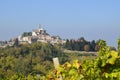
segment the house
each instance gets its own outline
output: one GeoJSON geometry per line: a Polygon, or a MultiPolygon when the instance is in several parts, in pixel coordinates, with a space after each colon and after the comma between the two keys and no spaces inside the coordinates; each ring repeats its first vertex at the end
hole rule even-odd
{"type": "Polygon", "coordinates": [[[26,37],[19,36],[18,39],[18,40],[20,44],[24,43],[22,44],[27,43],[31,43],[29,44],[36,42],[37,42],[38,38],[34,36],[24,36],[26,37]]]}
{"type": "Polygon", "coordinates": [[[5,48],[7,46],[13,46],[14,42],[13,40],[8,40],[10,41],[0,41],[0,47],[5,48]]]}
{"type": "MultiPolygon", "coordinates": [[[[47,32],[46,34],[46,30],[44,30],[40,25],[39,28],[35,30],[31,30],[33,31],[28,33],[31,33],[31,35],[23,36],[23,35],[18,37],[18,40],[20,44],[23,43],[27,43],[25,42],[32,44],[30,43],[37,42],[41,42],[48,43],[48,42],[53,44],[58,43],[56,44],[60,43],[64,43],[66,41],[62,40],[59,36],[50,36],[47,32]]],[[[26,31],[25,33],[27,33],[26,31]]]]}
{"type": "Polygon", "coordinates": [[[7,45],[7,41],[0,41],[0,47],[5,47],[7,45]]]}
{"type": "Polygon", "coordinates": [[[45,30],[41,27],[38,28],[40,29],[34,30],[32,32],[32,36],[36,36],[43,35],[47,35],[46,30],[45,30]]]}

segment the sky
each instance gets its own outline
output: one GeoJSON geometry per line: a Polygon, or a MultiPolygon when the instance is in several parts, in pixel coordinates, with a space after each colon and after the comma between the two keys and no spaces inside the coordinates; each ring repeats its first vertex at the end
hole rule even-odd
{"type": "Polygon", "coordinates": [[[34,30],[32,29],[37,29],[39,24],[41,24],[44,29],[51,35],[58,35],[63,39],[76,39],[82,37],[83,37],[87,40],[96,40],[103,39],[107,41],[108,45],[115,46],[117,46],[117,40],[120,36],[120,0],[0,0],[0,40],[8,40],[11,38],[16,37],[20,35],[24,32],[28,32],[34,30]]]}

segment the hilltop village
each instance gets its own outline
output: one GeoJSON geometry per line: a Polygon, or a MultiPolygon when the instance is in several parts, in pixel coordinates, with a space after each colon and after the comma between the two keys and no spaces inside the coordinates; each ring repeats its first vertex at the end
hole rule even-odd
{"type": "Polygon", "coordinates": [[[12,46],[15,42],[17,40],[19,44],[23,44],[28,43],[30,44],[35,42],[39,42],[50,43],[54,45],[55,44],[60,44],[58,43],[62,44],[66,42],[66,41],[62,39],[58,36],[51,36],[47,33],[45,29],[43,29],[40,25],[39,28],[35,30],[33,30],[30,32],[25,32],[16,38],[13,38],[8,41],[0,41],[0,47],[12,46]]]}
{"type": "Polygon", "coordinates": [[[38,29],[31,31],[33,32],[30,32],[26,33],[28,32],[24,33],[18,37],[18,40],[20,44],[22,44],[27,43],[25,42],[32,44],[30,43],[38,42],[42,42],[54,44],[57,43],[55,44],[61,43],[61,44],[65,43],[65,40],[63,40],[58,36],[51,36],[45,31],[47,30],[45,30],[41,27],[38,28],[38,29]]]}

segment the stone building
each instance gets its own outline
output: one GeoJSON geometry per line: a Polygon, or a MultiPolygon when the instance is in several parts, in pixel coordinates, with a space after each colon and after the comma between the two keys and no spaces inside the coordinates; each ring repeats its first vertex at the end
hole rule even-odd
{"type": "Polygon", "coordinates": [[[45,30],[41,27],[37,28],[39,29],[34,30],[33,29],[31,33],[33,34],[30,36],[19,36],[18,39],[20,43],[25,43],[25,42],[29,43],[38,42],[43,42],[48,43],[48,42],[53,44],[58,43],[56,44],[60,43],[64,43],[66,41],[62,40],[59,36],[50,36],[47,32],[46,34],[46,30],[45,30]]]}

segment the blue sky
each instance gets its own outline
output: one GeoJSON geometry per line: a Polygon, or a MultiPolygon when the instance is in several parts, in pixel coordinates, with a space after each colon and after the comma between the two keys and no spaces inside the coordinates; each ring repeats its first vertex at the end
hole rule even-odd
{"type": "Polygon", "coordinates": [[[74,38],[76,39],[81,37],[85,37],[85,39],[90,40],[94,40],[103,39],[107,41],[109,46],[110,45],[116,46],[117,44],[117,39],[119,38],[120,34],[120,0],[1,0],[0,3],[0,40],[7,40],[13,37],[15,37],[26,31],[31,31],[34,29],[38,28],[38,24],[41,24],[47,31],[50,35],[58,35],[62,37],[63,39],[70,38],[68,39],[74,38]]]}

